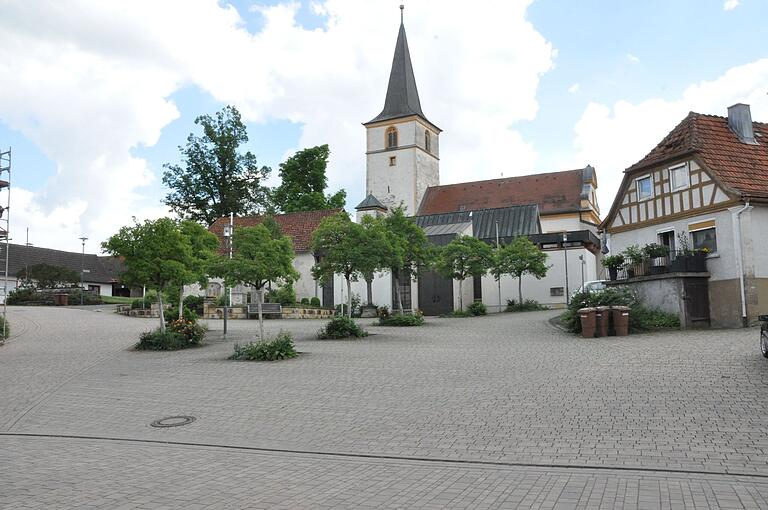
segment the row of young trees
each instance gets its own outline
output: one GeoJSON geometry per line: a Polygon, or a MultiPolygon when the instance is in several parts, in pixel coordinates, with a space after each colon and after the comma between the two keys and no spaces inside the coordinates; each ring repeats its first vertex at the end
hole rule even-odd
{"type": "Polygon", "coordinates": [[[391,215],[375,218],[367,215],[360,224],[352,222],[345,212],[325,219],[313,235],[313,249],[320,257],[320,262],[313,267],[313,276],[318,279],[327,279],[338,273],[344,277],[347,288],[347,313],[351,316],[351,283],[362,278],[367,282],[367,305],[372,306],[372,281],[376,272],[389,271],[395,280],[396,298],[399,313],[403,313],[400,280],[411,279],[418,270],[435,270],[445,277],[458,280],[460,305],[463,310],[463,281],[470,277],[480,277],[490,272],[498,281],[503,275],[510,275],[518,279],[518,295],[522,304],[522,277],[527,274],[539,279],[546,275],[548,268],[546,264],[547,255],[524,236],[517,237],[509,244],[493,248],[482,240],[469,236],[458,236],[442,249],[430,244],[423,230],[407,217],[399,207],[391,215]]]}
{"type": "Polygon", "coordinates": [[[181,218],[193,220],[205,225],[211,225],[216,219],[233,213],[238,216],[265,212],[273,214],[339,208],[345,206],[346,192],[341,190],[331,195],[324,194],[327,187],[326,168],[330,151],[327,144],[300,150],[278,166],[282,184],[272,189],[264,184],[272,170],[265,166],[259,166],[255,154],[241,149],[249,140],[246,127],[238,110],[233,106],[228,106],[213,115],[201,115],[194,122],[202,128],[202,135],[190,134],[184,147],[180,146],[181,164],[166,164],[162,182],[170,189],[163,202],[181,218]]]}

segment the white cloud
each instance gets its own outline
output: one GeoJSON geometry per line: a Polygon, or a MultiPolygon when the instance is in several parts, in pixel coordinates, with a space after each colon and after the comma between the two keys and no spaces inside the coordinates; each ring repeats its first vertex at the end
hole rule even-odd
{"type": "Polygon", "coordinates": [[[634,104],[627,101],[618,101],[612,106],[596,103],[589,103],[575,127],[575,147],[577,151],[576,161],[588,161],[596,168],[599,182],[599,201],[604,214],[608,211],[621,180],[623,170],[643,157],[672,129],[691,111],[702,113],[726,116],[728,106],[738,102],[743,102],[751,105],[753,120],[768,121],[768,97],[765,92],[768,81],[768,59],[762,59],[752,63],[732,68],[716,79],[689,85],[677,100],[650,99],[634,104]]]}
{"type": "Polygon", "coordinates": [[[726,0],[723,5],[723,9],[727,11],[729,11],[734,9],[739,6],[740,2],[739,0],[726,0]]]}
{"type": "Polygon", "coordinates": [[[578,92],[580,88],[580,84],[578,83],[574,83],[568,88],[568,92],[571,94],[574,94],[578,92]]]}
{"type": "MultiPolygon", "coordinates": [[[[216,1],[113,2],[84,0],[25,2],[4,3],[0,32],[0,118],[34,142],[57,166],[57,175],[38,189],[19,193],[24,197],[14,206],[14,225],[31,226],[40,244],[77,250],[80,233],[100,241],[135,215],[143,218],[165,213],[163,206],[144,197],[145,186],[159,187],[159,179],[145,161],[130,152],[139,145],[154,145],[162,129],[180,114],[169,97],[183,85],[196,85],[223,103],[235,103],[252,123],[283,118],[303,125],[299,146],[330,143],[332,151],[330,183],[348,188],[350,203],[362,197],[364,174],[364,130],[360,123],[374,117],[382,108],[400,14],[394,4],[338,0],[312,3],[313,10],[328,19],[326,28],[308,30],[295,23],[298,4],[289,2],[258,8],[266,24],[258,34],[249,34],[237,10],[216,1]]],[[[552,68],[556,52],[524,17],[531,0],[498,3],[488,0],[467,10],[458,2],[427,0],[407,6],[405,20],[423,107],[427,117],[446,131],[441,142],[443,183],[531,172],[537,155],[514,128],[516,122],[533,119],[538,109],[535,95],[541,75],[552,68]]]]}
{"type": "Polygon", "coordinates": [[[631,53],[627,53],[626,56],[627,60],[633,63],[635,63],[639,62],[640,58],[631,53]]]}

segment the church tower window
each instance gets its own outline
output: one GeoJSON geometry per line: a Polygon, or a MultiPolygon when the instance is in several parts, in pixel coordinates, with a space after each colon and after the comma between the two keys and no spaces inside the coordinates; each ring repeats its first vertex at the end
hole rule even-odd
{"type": "Polygon", "coordinates": [[[388,128],[386,133],[387,143],[387,149],[396,148],[398,145],[398,133],[395,127],[388,128]]]}
{"type": "Polygon", "coordinates": [[[425,149],[427,152],[431,152],[431,138],[429,130],[425,130],[425,149]]]}

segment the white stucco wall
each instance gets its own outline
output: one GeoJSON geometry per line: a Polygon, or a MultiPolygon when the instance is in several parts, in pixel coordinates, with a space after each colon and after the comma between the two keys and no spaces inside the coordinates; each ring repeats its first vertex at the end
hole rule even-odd
{"type": "Polygon", "coordinates": [[[547,233],[569,231],[589,230],[596,231],[596,227],[588,228],[590,226],[580,222],[577,215],[572,217],[553,217],[541,216],[540,218],[542,230],[542,233],[547,233]]]}
{"type": "Polygon", "coordinates": [[[311,270],[314,263],[314,256],[308,252],[301,252],[296,254],[293,263],[294,269],[299,273],[300,277],[294,284],[297,300],[299,301],[303,298],[311,299],[313,297],[319,297],[321,292],[320,288],[316,281],[312,278],[311,270]]]}
{"type": "Polygon", "coordinates": [[[754,276],[760,278],[768,278],[768,207],[759,205],[760,206],[753,206],[749,213],[750,219],[750,226],[749,231],[745,232],[745,236],[750,239],[753,246],[752,252],[754,268],[754,276]]]}

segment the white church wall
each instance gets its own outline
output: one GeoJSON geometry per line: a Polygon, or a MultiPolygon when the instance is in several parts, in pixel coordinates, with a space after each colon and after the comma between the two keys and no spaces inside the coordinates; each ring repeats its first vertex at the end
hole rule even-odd
{"type": "Polygon", "coordinates": [[[568,217],[560,216],[559,215],[550,217],[544,215],[540,217],[542,230],[543,233],[548,233],[569,231],[587,230],[587,225],[581,223],[576,215],[568,217]]]}
{"type": "Polygon", "coordinates": [[[294,284],[294,288],[296,292],[297,302],[304,298],[320,297],[320,289],[318,283],[312,278],[311,270],[314,263],[314,256],[308,252],[301,252],[296,254],[293,263],[294,269],[299,273],[300,277],[294,284]]]}

